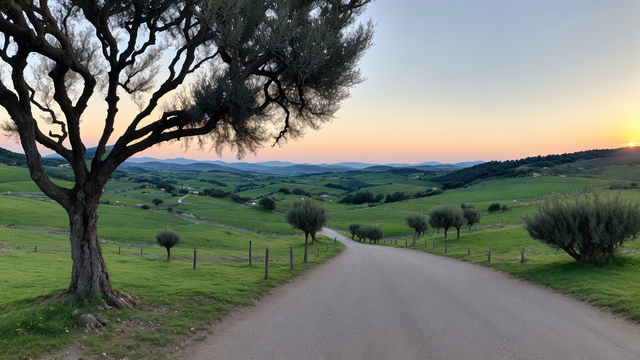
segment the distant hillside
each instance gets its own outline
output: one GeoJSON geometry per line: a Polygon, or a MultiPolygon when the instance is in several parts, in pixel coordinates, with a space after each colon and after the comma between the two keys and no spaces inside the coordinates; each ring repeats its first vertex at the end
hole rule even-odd
{"type": "Polygon", "coordinates": [[[522,176],[526,175],[536,168],[549,167],[586,160],[605,158],[628,157],[636,154],[640,154],[640,148],[630,148],[591,150],[565,154],[530,157],[518,160],[498,161],[492,161],[455,171],[442,176],[430,179],[433,181],[441,183],[450,188],[462,186],[470,183],[479,179],[504,178],[522,176]]]}
{"type": "MultiPolygon", "coordinates": [[[[22,154],[17,153],[1,148],[0,149],[0,163],[15,166],[26,167],[26,156],[22,154]]],[[[49,159],[43,158],[43,164],[46,166],[57,166],[61,164],[67,163],[67,161],[63,159],[49,159]]]]}

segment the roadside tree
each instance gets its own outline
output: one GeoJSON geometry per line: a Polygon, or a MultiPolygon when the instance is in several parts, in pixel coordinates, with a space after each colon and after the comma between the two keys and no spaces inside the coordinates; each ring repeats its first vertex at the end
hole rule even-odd
{"type": "Polygon", "coordinates": [[[460,233],[460,229],[464,224],[464,214],[462,208],[451,205],[443,205],[431,209],[429,216],[429,225],[434,228],[438,229],[440,228],[444,229],[445,240],[447,237],[448,228],[453,227],[457,229],[457,237],[459,240],[460,233]]]}
{"type": "Polygon", "coordinates": [[[179,234],[170,228],[165,229],[161,230],[157,233],[156,238],[157,243],[161,246],[165,247],[167,251],[167,261],[170,261],[171,256],[170,255],[170,249],[176,245],[180,242],[180,238],[179,234]]]}
{"type": "Polygon", "coordinates": [[[350,234],[352,235],[352,239],[353,241],[356,234],[357,236],[358,229],[360,229],[362,225],[358,223],[353,223],[355,224],[351,224],[349,227],[350,234]]]}
{"type": "Polygon", "coordinates": [[[305,233],[305,245],[304,262],[307,262],[307,247],[309,234],[312,239],[311,245],[315,242],[315,237],[317,232],[320,231],[330,218],[331,214],[324,205],[319,204],[311,199],[307,198],[303,200],[298,200],[293,203],[285,216],[286,221],[294,228],[301,230],[305,233]]]}
{"type": "Polygon", "coordinates": [[[622,198],[620,193],[613,196],[605,196],[597,192],[573,194],[573,199],[557,195],[549,197],[539,203],[539,209],[536,213],[528,214],[523,217],[525,229],[532,238],[539,240],[555,248],[564,250],[578,262],[599,262],[604,258],[617,252],[618,247],[629,241],[636,239],[640,234],[640,203],[622,198]]]}
{"type": "Polygon", "coordinates": [[[370,227],[368,231],[370,242],[372,241],[376,244],[379,243],[379,240],[383,239],[384,235],[384,231],[382,227],[377,225],[366,225],[370,227]]]}
{"type": "Polygon", "coordinates": [[[3,131],[20,140],[32,179],[42,191],[66,210],[70,223],[72,270],[69,288],[59,299],[65,299],[77,293],[101,296],[118,306],[126,305],[116,299],[123,297],[112,287],[97,236],[97,210],[102,191],[110,176],[126,159],[158,144],[179,141],[205,149],[209,146],[218,153],[229,147],[241,158],[248,153],[256,153],[265,142],[277,144],[300,137],[307,128],[317,129],[332,118],[352,87],[363,80],[357,63],[372,42],[373,23],[357,23],[370,0],[328,1],[221,0],[151,1],[32,1],[16,0],[3,3],[0,9],[0,32],[4,41],[0,51],[0,64],[8,75],[0,77],[0,104],[11,118],[3,123],[3,131]],[[53,181],[43,165],[40,148],[62,155],[74,172],[74,187],[66,188],[53,181]],[[101,130],[94,153],[88,155],[82,130],[86,127],[101,130]],[[127,109],[134,108],[129,102],[138,106],[139,113],[132,115],[127,109]]]}
{"type": "Polygon", "coordinates": [[[410,227],[414,229],[413,246],[416,247],[416,238],[422,234],[427,230],[429,225],[428,223],[428,219],[426,215],[422,213],[412,213],[405,218],[405,223],[410,227]]]}
{"type": "Polygon", "coordinates": [[[381,239],[382,239],[384,234],[383,230],[380,226],[372,225],[364,225],[357,229],[357,235],[359,239],[364,240],[365,243],[368,238],[369,243],[377,243],[381,239]]]}

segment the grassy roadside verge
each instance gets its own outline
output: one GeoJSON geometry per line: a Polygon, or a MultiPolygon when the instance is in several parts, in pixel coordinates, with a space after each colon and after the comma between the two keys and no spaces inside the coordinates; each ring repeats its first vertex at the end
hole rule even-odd
{"type": "Polygon", "coordinates": [[[140,256],[140,246],[126,246],[113,242],[102,243],[103,252],[114,287],[118,290],[137,295],[144,303],[133,310],[96,311],[93,303],[53,303],[49,301],[52,295],[67,289],[71,267],[68,239],[63,235],[49,234],[25,229],[0,227],[0,273],[3,279],[3,290],[0,296],[0,359],[20,359],[39,356],[72,344],[84,347],[84,356],[105,353],[114,358],[167,358],[178,356],[187,339],[204,340],[208,334],[206,330],[212,321],[238,306],[251,305],[274,286],[287,281],[298,273],[339,253],[345,246],[319,235],[320,244],[309,247],[309,263],[302,264],[304,236],[263,236],[236,232],[231,230],[210,228],[206,238],[190,237],[188,229],[183,229],[188,242],[172,250],[172,262],[166,262],[166,250],[148,243],[140,256]],[[87,333],[76,327],[78,316],[85,313],[104,316],[111,322],[108,327],[87,333]],[[265,247],[269,247],[269,279],[265,281],[265,247]],[[289,246],[294,250],[294,270],[289,269],[289,246]],[[197,245],[198,263],[193,271],[193,245],[197,245]],[[248,241],[252,241],[252,266],[248,265],[248,241]],[[73,310],[78,310],[78,315],[72,315],[73,310]]]}
{"type": "MultiPolygon", "coordinates": [[[[417,242],[416,250],[467,261],[507,272],[518,278],[551,287],[564,294],[568,294],[598,306],[604,307],[633,321],[640,323],[640,239],[629,243],[620,249],[621,253],[612,258],[608,263],[600,266],[579,263],[562,251],[557,251],[528,237],[525,230],[519,225],[498,228],[463,232],[459,240],[455,240],[455,230],[445,242],[442,234],[420,238],[417,242]],[[525,262],[521,263],[520,251],[525,250],[525,262]],[[493,249],[491,262],[488,261],[489,248],[493,249]],[[472,255],[467,255],[470,247],[472,255]],[[436,248],[432,248],[435,240],[436,248]],[[427,245],[425,249],[425,238],[427,245]]],[[[405,247],[405,238],[398,239],[398,247],[405,247]]],[[[407,237],[407,242],[411,248],[412,237],[407,237]]],[[[396,246],[390,245],[388,241],[386,246],[396,246]]]]}

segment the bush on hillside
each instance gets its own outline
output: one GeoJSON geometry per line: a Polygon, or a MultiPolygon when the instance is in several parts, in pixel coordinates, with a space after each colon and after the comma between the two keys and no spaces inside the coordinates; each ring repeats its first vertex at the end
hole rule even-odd
{"type": "Polygon", "coordinates": [[[276,203],[274,199],[269,197],[264,197],[259,201],[259,205],[264,207],[265,209],[270,210],[275,210],[276,206],[276,203]]]}
{"type": "Polygon", "coordinates": [[[539,211],[533,214],[528,214],[523,217],[525,229],[532,238],[539,240],[555,248],[564,250],[578,262],[599,262],[604,258],[617,252],[617,248],[626,242],[636,239],[640,233],[640,204],[634,201],[623,199],[620,193],[614,196],[605,196],[597,192],[574,194],[573,199],[564,198],[559,195],[549,197],[539,203],[539,211]]]}

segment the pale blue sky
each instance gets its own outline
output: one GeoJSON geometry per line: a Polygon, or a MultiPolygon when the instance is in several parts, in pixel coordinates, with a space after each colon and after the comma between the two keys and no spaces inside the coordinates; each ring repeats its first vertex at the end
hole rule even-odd
{"type": "MultiPolygon", "coordinates": [[[[257,158],[249,154],[244,160],[251,162],[274,160],[314,163],[352,161],[387,163],[435,161],[500,160],[601,148],[615,148],[632,141],[640,141],[640,1],[636,0],[376,0],[366,13],[377,24],[374,45],[362,60],[362,69],[367,81],[353,89],[351,98],[345,102],[336,119],[318,132],[309,131],[304,138],[277,148],[264,147],[257,158]]],[[[140,155],[167,158],[217,159],[216,154],[199,152],[194,148],[186,153],[177,145],[164,145],[140,155]]],[[[16,145],[2,138],[0,146],[17,149],[16,145]]],[[[223,161],[234,161],[233,154],[223,156],[223,161]]]]}

